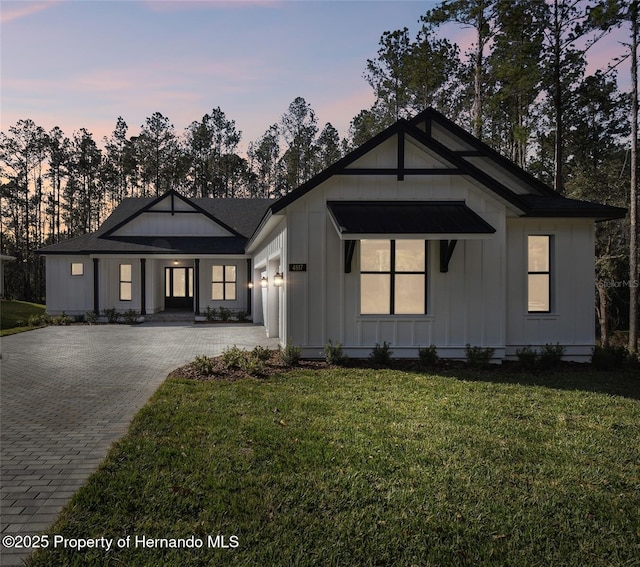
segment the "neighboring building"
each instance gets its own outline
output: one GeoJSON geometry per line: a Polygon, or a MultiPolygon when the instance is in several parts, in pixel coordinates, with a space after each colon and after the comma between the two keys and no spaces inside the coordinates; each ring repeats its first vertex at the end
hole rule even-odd
{"type": "Polygon", "coordinates": [[[280,200],[188,199],[171,190],[157,199],[125,199],[97,232],[43,248],[47,261],[47,310],[51,313],[135,309],[147,315],[175,307],[201,313],[209,306],[251,312],[254,322],[264,324],[268,335],[303,347],[303,356],[320,357],[327,341],[339,342],[350,356],[367,356],[376,343],[390,342],[395,356],[416,356],[419,346],[437,345],[440,357],[464,358],[466,344],[495,348],[495,359],[513,358],[517,348],[554,343],[565,345],[568,359],[588,360],[595,340],[594,307],[594,222],[624,217],[625,209],[564,198],[430,108],[410,121],[401,120],[280,200]]]}

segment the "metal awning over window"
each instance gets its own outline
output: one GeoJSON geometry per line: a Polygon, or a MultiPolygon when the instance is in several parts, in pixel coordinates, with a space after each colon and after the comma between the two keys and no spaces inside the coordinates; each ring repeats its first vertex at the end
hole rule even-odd
{"type": "Polygon", "coordinates": [[[357,240],[373,238],[415,238],[440,240],[453,239],[470,239],[487,238],[495,232],[494,228],[461,201],[329,201],[327,204],[331,218],[338,233],[343,240],[357,240]]]}

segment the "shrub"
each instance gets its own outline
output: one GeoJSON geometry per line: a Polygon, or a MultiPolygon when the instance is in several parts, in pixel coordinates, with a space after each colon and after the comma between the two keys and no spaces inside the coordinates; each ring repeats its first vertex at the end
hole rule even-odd
{"type": "Polygon", "coordinates": [[[63,311],[62,314],[52,318],[50,322],[52,325],[59,326],[65,326],[69,325],[73,322],[71,318],[63,311]]]}
{"type": "Polygon", "coordinates": [[[345,363],[348,357],[343,353],[342,346],[340,343],[333,344],[330,339],[328,343],[325,347],[324,351],[327,364],[334,365],[340,365],[345,363]]]}
{"type": "Polygon", "coordinates": [[[377,343],[370,354],[369,357],[374,364],[382,366],[388,366],[391,361],[391,356],[394,352],[390,350],[390,344],[385,341],[384,340],[383,345],[377,343]]]}
{"type": "Polygon", "coordinates": [[[130,310],[125,311],[123,315],[125,323],[128,324],[132,324],[136,323],[139,315],[138,311],[137,311],[133,309],[128,309],[130,310]]]}
{"type": "Polygon", "coordinates": [[[219,314],[220,320],[224,322],[228,321],[231,319],[232,313],[231,309],[229,309],[224,307],[220,307],[218,312],[219,314]]]}
{"type": "Polygon", "coordinates": [[[258,376],[264,374],[264,362],[255,356],[247,354],[240,361],[240,367],[243,371],[252,376],[258,376]]]}
{"type": "Polygon", "coordinates": [[[548,344],[543,345],[539,352],[538,365],[543,370],[548,370],[556,368],[560,365],[563,356],[565,352],[565,347],[559,344],[554,345],[548,344]]]}
{"type": "Polygon", "coordinates": [[[287,343],[284,348],[279,347],[279,357],[282,364],[286,366],[296,366],[300,360],[301,352],[301,347],[297,347],[291,344],[292,343],[287,343]]]}
{"type": "Polygon", "coordinates": [[[89,324],[95,324],[97,320],[97,314],[93,311],[86,311],[84,315],[84,320],[89,324]]]}
{"type": "Polygon", "coordinates": [[[196,356],[196,357],[192,363],[192,366],[201,374],[208,376],[214,374],[214,359],[205,355],[196,356]]]}
{"type": "Polygon", "coordinates": [[[250,320],[250,316],[248,312],[243,310],[236,312],[236,319],[240,322],[246,322],[250,320]]]}
{"type": "Polygon", "coordinates": [[[240,368],[243,360],[247,357],[247,351],[241,349],[234,345],[233,347],[229,347],[225,349],[222,353],[221,358],[223,365],[228,369],[236,368],[240,368]]]}
{"type": "Polygon", "coordinates": [[[120,320],[120,315],[115,308],[109,308],[103,310],[103,313],[107,318],[108,323],[113,324],[117,324],[120,320]]]}
{"type": "Polygon", "coordinates": [[[432,367],[437,365],[439,358],[437,352],[436,346],[432,344],[428,347],[418,348],[418,353],[420,364],[425,367],[432,367]]]}
{"type": "Polygon", "coordinates": [[[268,361],[271,357],[272,353],[271,349],[258,345],[251,351],[251,356],[263,362],[268,361]]]}
{"type": "Polygon", "coordinates": [[[608,371],[612,370],[621,369],[625,366],[625,363],[629,357],[629,354],[625,346],[619,345],[614,346],[610,345],[604,346],[595,346],[592,352],[592,364],[596,369],[608,371]]]}
{"type": "Polygon", "coordinates": [[[526,346],[516,351],[520,368],[527,371],[531,371],[535,370],[538,365],[538,353],[529,346],[526,346]]]}
{"type": "Polygon", "coordinates": [[[472,347],[467,343],[465,350],[467,363],[472,367],[477,368],[484,368],[488,367],[492,358],[494,353],[494,349],[490,347],[480,347],[478,346],[472,347]]]}
{"type": "Polygon", "coordinates": [[[30,315],[27,322],[28,326],[35,326],[33,327],[43,326],[51,324],[52,318],[46,313],[35,315],[30,315]]]}
{"type": "Polygon", "coordinates": [[[217,309],[213,308],[211,308],[208,304],[205,310],[205,316],[207,321],[210,322],[214,320],[217,316],[217,309]]]}

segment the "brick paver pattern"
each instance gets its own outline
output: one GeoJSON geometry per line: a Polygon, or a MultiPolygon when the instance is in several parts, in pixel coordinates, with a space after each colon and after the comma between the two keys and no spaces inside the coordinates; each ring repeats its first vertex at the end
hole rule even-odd
{"type": "MultiPolygon", "coordinates": [[[[46,530],[72,495],[85,481],[105,456],[111,444],[123,435],[136,412],[143,406],[171,370],[191,361],[199,354],[219,355],[226,346],[236,345],[241,348],[252,348],[258,344],[275,348],[278,340],[266,338],[264,328],[252,325],[200,325],[189,323],[156,324],[146,323],[138,326],[112,325],[49,327],[3,338],[0,368],[0,529],[2,535],[34,535],[46,530]]],[[[22,564],[30,550],[5,549],[3,545],[0,549],[0,564],[6,567],[22,564]]]]}

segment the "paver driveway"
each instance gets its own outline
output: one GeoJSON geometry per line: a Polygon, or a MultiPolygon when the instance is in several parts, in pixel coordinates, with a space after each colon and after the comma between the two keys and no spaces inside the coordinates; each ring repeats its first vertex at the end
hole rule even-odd
{"type": "MultiPolygon", "coordinates": [[[[172,369],[191,361],[198,354],[217,355],[230,344],[247,349],[259,344],[275,348],[276,339],[266,339],[263,327],[247,325],[145,324],[137,326],[91,326],[49,327],[3,338],[0,385],[1,529],[2,537],[35,534],[46,530],[73,493],[95,469],[113,442],[123,435],[132,417],[146,402],[172,369]]],[[[5,549],[4,544],[0,549],[2,566],[20,565],[28,550],[5,549]]]]}

